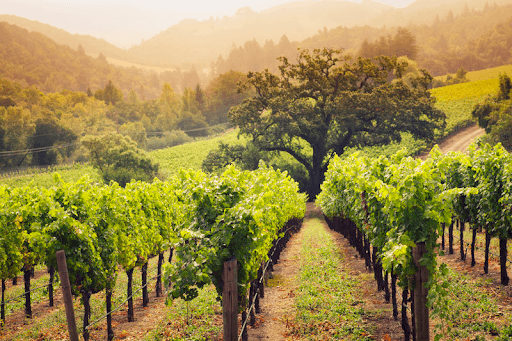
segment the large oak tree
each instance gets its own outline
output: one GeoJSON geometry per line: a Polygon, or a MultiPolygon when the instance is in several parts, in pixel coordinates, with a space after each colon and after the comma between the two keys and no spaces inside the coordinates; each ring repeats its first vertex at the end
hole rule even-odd
{"type": "Polygon", "coordinates": [[[426,89],[433,78],[423,69],[420,77],[414,79],[411,86],[406,85],[400,78],[406,66],[394,57],[380,57],[373,59],[358,58],[354,60],[339,50],[325,48],[311,53],[307,50],[300,51],[296,62],[291,64],[285,56],[280,58],[279,76],[267,71],[248,73],[247,80],[240,90],[251,89],[257,94],[230,110],[229,116],[232,123],[240,127],[240,132],[250,137],[255,146],[262,150],[288,153],[306,168],[309,176],[308,193],[312,200],[318,193],[329,163],[335,154],[341,155],[347,147],[379,145],[401,140],[401,132],[409,132],[415,137],[429,142],[434,140],[434,130],[444,128],[444,113],[434,108],[434,100],[426,89]]]}

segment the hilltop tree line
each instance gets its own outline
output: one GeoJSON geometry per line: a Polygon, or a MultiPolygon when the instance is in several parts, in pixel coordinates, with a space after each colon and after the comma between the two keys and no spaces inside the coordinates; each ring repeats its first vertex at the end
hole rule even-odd
{"type": "Polygon", "coordinates": [[[28,87],[4,78],[0,78],[0,168],[28,165],[49,165],[72,159],[82,159],[84,154],[79,147],[79,140],[86,135],[100,135],[110,132],[116,132],[130,137],[140,148],[148,150],[171,146],[192,140],[195,136],[203,136],[224,130],[227,126],[227,113],[230,107],[240,103],[248,94],[237,94],[237,83],[246,75],[233,71],[220,75],[211,81],[204,90],[198,83],[194,88],[185,88],[182,94],[176,93],[169,83],[164,83],[157,99],[142,100],[134,89],[126,96],[111,79],[102,87],[93,92],[90,88],[85,92],[68,90],[44,93],[34,85],[28,87]]]}
{"type": "Polygon", "coordinates": [[[127,96],[133,90],[141,100],[149,100],[158,98],[164,83],[169,83],[176,92],[182,94],[186,88],[194,89],[197,84],[205,85],[218,76],[233,70],[243,72],[262,71],[266,68],[277,73],[278,57],[285,56],[291,60],[297,58],[297,49],[340,48],[346,53],[355,56],[371,57],[381,54],[389,56],[405,56],[416,61],[421,68],[426,68],[433,76],[455,73],[461,68],[470,71],[505,64],[511,60],[512,6],[488,5],[479,12],[468,8],[457,16],[450,12],[443,18],[437,17],[431,25],[417,25],[410,23],[405,27],[375,28],[367,26],[347,28],[342,26],[329,30],[319,30],[317,34],[300,42],[291,41],[284,34],[277,43],[269,39],[263,45],[254,39],[239,46],[234,45],[228,53],[219,56],[206,68],[192,66],[187,70],[178,68],[162,72],[146,71],[133,67],[116,67],[109,63],[103,53],[93,59],[80,45],[76,50],[64,45],[60,45],[40,33],[32,32],[4,22],[0,23],[0,35],[2,39],[0,46],[0,73],[6,78],[27,87],[34,85],[45,93],[66,90],[85,92],[89,89],[101,89],[110,79],[127,96]]]}
{"type": "Polygon", "coordinates": [[[188,70],[177,69],[160,73],[153,71],[146,71],[133,67],[118,67],[110,64],[105,56],[101,53],[95,58],[87,54],[81,45],[75,50],[65,45],[59,45],[39,32],[30,32],[17,26],[0,21],[0,74],[5,78],[19,83],[25,87],[35,86],[41,91],[46,93],[67,90],[85,92],[89,89],[98,89],[103,87],[110,79],[126,96],[133,90],[141,100],[149,100],[158,98],[164,83],[169,83],[175,91],[181,93],[186,88],[193,88],[198,84],[205,84],[211,78],[192,67],[188,70]]]}
{"type": "Polygon", "coordinates": [[[266,68],[276,73],[278,65],[277,57],[284,56],[293,60],[297,55],[297,48],[307,49],[324,48],[342,48],[347,54],[369,58],[379,55],[394,56],[405,56],[416,61],[420,67],[428,70],[433,76],[444,75],[450,73],[454,74],[462,68],[467,71],[479,70],[509,63],[511,59],[512,35],[512,6],[486,5],[480,12],[467,7],[459,16],[450,11],[443,19],[438,17],[429,25],[417,25],[410,23],[404,27],[376,28],[367,26],[347,28],[342,26],[329,30],[319,30],[318,34],[301,42],[291,41],[284,35],[277,44],[270,39],[261,45],[255,40],[248,41],[239,47],[234,45],[226,57],[220,56],[212,64],[213,71],[223,73],[227,70],[252,71],[262,71],[266,68]]]}

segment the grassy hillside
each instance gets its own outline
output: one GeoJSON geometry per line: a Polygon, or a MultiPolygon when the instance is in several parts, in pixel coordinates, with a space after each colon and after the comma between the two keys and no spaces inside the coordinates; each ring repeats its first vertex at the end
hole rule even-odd
{"type": "Polygon", "coordinates": [[[150,153],[160,164],[161,173],[165,176],[178,173],[180,168],[201,169],[202,162],[211,150],[218,147],[220,141],[230,144],[245,144],[245,139],[237,137],[238,131],[232,131],[232,132],[207,140],[202,140],[159,150],[154,151],[150,153]]]}
{"type": "Polygon", "coordinates": [[[504,65],[498,67],[469,72],[466,74],[466,78],[473,82],[484,80],[488,80],[493,79],[497,80],[500,74],[506,73],[510,76],[512,76],[512,65],[504,65]]]}
{"type": "MultiPolygon", "coordinates": [[[[211,139],[193,142],[169,148],[153,151],[149,153],[160,165],[160,172],[163,177],[178,173],[180,168],[201,169],[202,162],[211,150],[217,147],[220,141],[231,144],[243,143],[247,140],[237,138],[238,131],[231,132],[211,139]]],[[[53,167],[48,170],[36,169],[30,169],[18,172],[8,173],[0,177],[0,184],[5,184],[11,186],[22,186],[34,181],[34,185],[46,187],[51,186],[54,182],[54,174],[59,173],[65,181],[71,182],[77,180],[87,173],[94,180],[101,182],[102,180],[97,170],[91,166],[86,164],[76,164],[69,166],[64,165],[62,166],[53,167]]]]}
{"type": "Polygon", "coordinates": [[[34,186],[51,187],[54,183],[54,177],[57,172],[65,182],[74,182],[78,180],[87,173],[93,181],[102,182],[101,176],[99,175],[98,171],[88,164],[75,164],[73,165],[66,165],[58,166],[47,169],[30,169],[23,171],[12,173],[7,173],[3,175],[0,175],[0,184],[4,184],[12,187],[25,186],[32,182],[34,186]]]}
{"type": "MultiPolygon", "coordinates": [[[[447,116],[447,126],[445,131],[445,135],[449,134],[472,123],[471,113],[475,105],[485,99],[488,95],[492,95],[496,93],[498,88],[498,78],[492,78],[490,79],[483,79],[476,81],[448,86],[434,89],[431,92],[433,96],[437,98],[436,107],[445,112],[447,116]]],[[[489,75],[494,75],[489,70],[489,75]]]]}

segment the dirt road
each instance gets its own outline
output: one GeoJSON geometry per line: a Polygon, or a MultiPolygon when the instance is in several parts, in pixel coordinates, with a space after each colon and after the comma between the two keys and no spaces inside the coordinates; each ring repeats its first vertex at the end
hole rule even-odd
{"type": "MultiPolygon", "coordinates": [[[[438,144],[441,150],[445,154],[451,151],[464,152],[468,149],[469,146],[476,138],[485,134],[485,131],[477,125],[475,125],[465,128],[454,134],[450,136],[438,144]]],[[[428,157],[428,153],[425,153],[420,156],[423,160],[428,157]]]]}

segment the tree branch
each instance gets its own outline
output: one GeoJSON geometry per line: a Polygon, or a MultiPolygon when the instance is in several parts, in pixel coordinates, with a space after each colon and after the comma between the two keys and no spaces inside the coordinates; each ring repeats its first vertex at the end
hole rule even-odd
{"type": "Polygon", "coordinates": [[[261,149],[267,151],[278,151],[285,152],[289,154],[299,162],[304,165],[310,174],[312,173],[313,169],[312,165],[308,162],[306,158],[303,157],[296,152],[292,149],[288,147],[282,146],[270,147],[266,147],[262,146],[261,149]]]}

